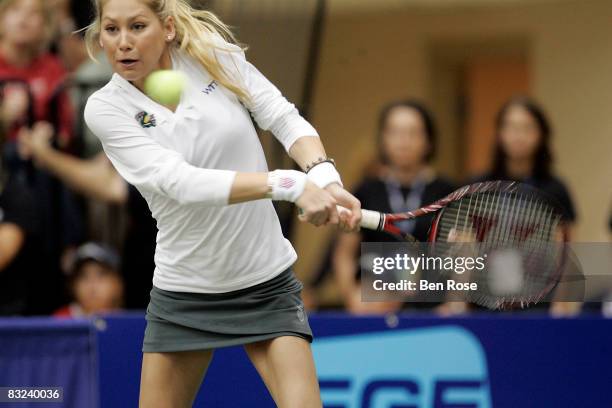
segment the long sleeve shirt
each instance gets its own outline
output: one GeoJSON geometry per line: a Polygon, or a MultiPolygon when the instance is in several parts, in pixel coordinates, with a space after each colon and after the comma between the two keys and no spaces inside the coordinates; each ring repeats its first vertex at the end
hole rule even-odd
{"type": "Polygon", "coordinates": [[[216,51],[223,66],[248,92],[251,98],[243,105],[236,95],[217,83],[200,64],[185,53],[175,49],[171,52],[173,69],[185,73],[187,84],[175,113],[155,102],[116,73],[109,83],[90,97],[85,110],[86,123],[101,142],[105,152],[122,177],[137,188],[146,200],[158,227],[153,285],[164,290],[182,292],[221,293],[249,287],[273,278],[295,262],[297,255],[289,242],[283,237],[278,219],[270,199],[227,205],[236,172],[268,172],[263,149],[251,120],[250,113],[262,129],[271,130],[287,151],[298,138],[308,136],[318,137],[317,132],[261,73],[247,61],[243,52],[236,46],[224,43],[231,51],[216,51]]]}

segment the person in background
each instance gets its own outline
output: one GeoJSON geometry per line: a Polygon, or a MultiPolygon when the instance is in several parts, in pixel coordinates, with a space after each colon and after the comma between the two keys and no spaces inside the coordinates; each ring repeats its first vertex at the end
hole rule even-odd
{"type": "Polygon", "coordinates": [[[63,148],[67,148],[72,136],[73,111],[68,96],[63,87],[67,72],[59,59],[48,51],[54,29],[53,19],[43,0],[5,0],[0,3],[0,80],[3,84],[2,107],[0,117],[4,126],[8,131],[8,142],[14,141],[19,131],[30,129],[40,122],[49,122],[56,132],[58,145],[63,148]],[[29,111],[28,102],[32,103],[29,111]]]}
{"type": "Polygon", "coordinates": [[[89,24],[90,17],[93,12],[93,6],[90,1],[76,0],[46,0],[47,6],[52,15],[54,31],[52,47],[62,61],[64,66],[68,72],[75,72],[83,64],[87,62],[88,56],[82,35],[78,35],[76,32],[89,24]]]}
{"type": "Polygon", "coordinates": [[[91,17],[95,12],[93,3],[89,1],[75,0],[48,0],[49,7],[53,12],[53,17],[57,28],[54,38],[54,46],[59,57],[70,74],[70,87],[69,91],[72,103],[76,111],[74,131],[75,136],[79,142],[80,156],[90,158],[101,151],[101,146],[98,140],[86,127],[82,119],[84,107],[87,99],[91,94],[106,84],[112,75],[112,69],[102,50],[96,50],[95,55],[96,61],[89,59],[84,39],[85,29],[90,23],[91,17]]]}
{"type": "Polygon", "coordinates": [[[23,155],[32,158],[36,166],[52,173],[73,190],[91,199],[106,203],[126,206],[129,220],[122,250],[122,261],[121,270],[125,285],[125,295],[126,307],[130,309],[145,309],[149,301],[149,293],[152,288],[153,272],[155,268],[154,258],[157,230],[156,224],[145,201],[135,188],[127,183],[116,171],[103,152],[89,159],[80,159],[52,148],[48,134],[40,133],[24,134],[20,139],[20,149],[23,155]]]}
{"type": "Polygon", "coordinates": [[[84,239],[84,227],[82,205],[59,181],[46,172],[35,169],[31,162],[22,158],[18,152],[17,139],[21,136],[29,134],[47,134],[57,148],[67,152],[72,150],[74,113],[65,86],[67,74],[60,60],[49,52],[55,25],[53,17],[44,0],[5,0],[0,3],[0,121],[7,140],[2,153],[7,167],[17,182],[31,191],[37,213],[40,217],[40,251],[35,258],[38,263],[31,285],[33,303],[28,306],[30,314],[48,314],[65,301],[61,295],[64,285],[61,264],[71,250],[84,239]]]}
{"type": "MultiPolygon", "coordinates": [[[[28,289],[29,271],[31,267],[32,251],[36,237],[36,214],[33,206],[33,202],[28,190],[10,176],[0,157],[0,316],[21,315],[27,313],[28,289]]],[[[2,145],[3,136],[0,132],[0,149],[2,145]]]]}
{"type": "Polygon", "coordinates": [[[474,181],[503,180],[513,180],[528,184],[555,198],[561,206],[567,221],[571,223],[575,223],[576,217],[575,207],[566,184],[553,173],[553,158],[551,146],[551,141],[553,134],[551,125],[543,109],[534,101],[528,97],[520,96],[512,99],[505,103],[498,113],[495,122],[496,132],[494,153],[491,171],[477,177],[474,181]]]}
{"type": "MultiPolygon", "coordinates": [[[[553,134],[551,125],[542,107],[530,98],[523,96],[517,96],[505,103],[497,114],[495,122],[495,143],[492,167],[490,171],[477,177],[472,181],[509,180],[518,181],[535,187],[556,200],[564,213],[565,219],[570,225],[570,233],[567,239],[571,239],[571,225],[576,221],[576,212],[573,200],[565,183],[554,174],[551,141],[553,134]]],[[[555,315],[568,315],[576,313],[581,305],[577,303],[563,302],[555,302],[551,304],[550,312],[555,315]]],[[[535,308],[547,307],[545,303],[535,308]]]]}
{"type": "Polygon", "coordinates": [[[69,282],[69,288],[73,299],[71,303],[55,311],[54,316],[76,318],[118,311],[122,309],[123,301],[123,282],[119,270],[119,257],[113,250],[97,243],[90,242],[82,245],[76,250],[70,271],[69,282]]]}
{"type": "MultiPolygon", "coordinates": [[[[391,102],[381,110],[378,123],[378,168],[357,187],[354,195],[362,202],[362,208],[389,213],[408,211],[431,203],[445,196],[453,191],[453,185],[448,181],[438,176],[430,165],[435,153],[436,141],[436,129],[432,115],[421,103],[411,100],[391,102]]],[[[394,242],[394,238],[388,234],[367,230],[363,230],[357,233],[343,234],[338,238],[332,260],[337,283],[347,310],[352,313],[383,313],[398,309],[399,304],[395,302],[361,302],[361,292],[358,279],[359,273],[360,242],[394,242]]],[[[426,241],[432,217],[428,216],[405,222],[401,229],[411,234],[421,242],[426,241]]],[[[432,308],[435,303],[418,305],[432,308]]]]}

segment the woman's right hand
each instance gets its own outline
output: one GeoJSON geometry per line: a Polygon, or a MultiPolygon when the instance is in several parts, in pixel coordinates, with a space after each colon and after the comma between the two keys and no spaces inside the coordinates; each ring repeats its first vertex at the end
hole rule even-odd
{"type": "Polygon", "coordinates": [[[299,219],[304,222],[308,222],[316,226],[331,224],[337,225],[339,222],[339,216],[336,208],[337,202],[331,194],[325,190],[318,187],[310,181],[307,181],[303,192],[295,203],[300,209],[299,219]]]}

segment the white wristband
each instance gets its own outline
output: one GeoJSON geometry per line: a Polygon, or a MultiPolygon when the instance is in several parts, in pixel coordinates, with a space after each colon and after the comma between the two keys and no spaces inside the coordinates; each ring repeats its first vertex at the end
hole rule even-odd
{"type": "Polygon", "coordinates": [[[309,170],[307,175],[309,180],[320,188],[324,188],[333,183],[337,183],[341,186],[343,186],[340,176],[336,169],[334,165],[328,162],[327,162],[316,165],[309,170]]]}
{"type": "Polygon", "coordinates": [[[307,180],[306,174],[302,172],[293,170],[276,170],[268,173],[268,181],[269,191],[268,195],[272,200],[281,201],[286,201],[295,202],[301,196],[304,191],[307,180]]]}

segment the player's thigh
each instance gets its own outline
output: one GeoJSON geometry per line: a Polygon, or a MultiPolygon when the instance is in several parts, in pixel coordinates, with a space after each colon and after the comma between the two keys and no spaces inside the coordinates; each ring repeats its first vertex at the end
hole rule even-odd
{"type": "Polygon", "coordinates": [[[267,385],[277,405],[281,408],[289,407],[296,408],[321,408],[320,392],[312,353],[309,342],[300,337],[290,336],[283,336],[271,340],[245,345],[246,350],[251,360],[267,385]]]}
{"type": "Polygon", "coordinates": [[[143,353],[140,392],[140,407],[152,408],[163,407],[169,407],[184,408],[191,407],[213,355],[213,351],[186,351],[182,352],[154,353],[143,353]]]}

